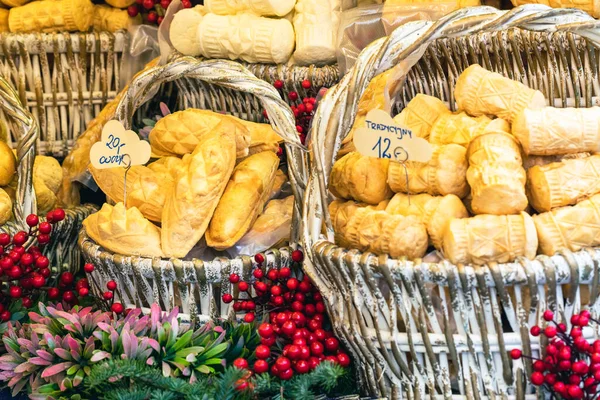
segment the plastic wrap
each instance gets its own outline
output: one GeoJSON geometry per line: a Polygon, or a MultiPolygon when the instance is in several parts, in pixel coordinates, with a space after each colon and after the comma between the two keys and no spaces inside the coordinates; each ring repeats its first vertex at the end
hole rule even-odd
{"type": "Polygon", "coordinates": [[[379,4],[370,5],[342,11],[338,35],[337,58],[341,73],[344,74],[353,66],[358,55],[367,45],[378,39],[389,35],[394,29],[411,21],[424,20],[436,20],[455,9],[457,4],[454,0],[449,2],[421,3],[386,6],[379,4]]]}
{"type": "Polygon", "coordinates": [[[130,27],[128,31],[130,36],[130,44],[129,51],[123,52],[123,60],[121,66],[120,87],[126,87],[135,74],[142,70],[151,61],[160,55],[160,50],[158,38],[158,28],[150,25],[136,25],[130,27]]]}

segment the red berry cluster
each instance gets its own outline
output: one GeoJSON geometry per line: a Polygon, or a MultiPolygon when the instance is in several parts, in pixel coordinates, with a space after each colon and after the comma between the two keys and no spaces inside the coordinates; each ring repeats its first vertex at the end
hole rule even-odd
{"type": "MultiPolygon", "coordinates": [[[[49,298],[58,298],[60,293],[59,288],[47,286],[52,274],[49,259],[43,255],[41,249],[50,242],[53,225],[61,221],[66,217],[63,209],[56,209],[47,213],[45,222],[40,222],[40,217],[34,214],[26,216],[26,223],[29,227],[29,231],[19,231],[12,236],[6,233],[0,233],[0,280],[6,283],[7,292],[0,292],[0,320],[7,321],[12,317],[7,308],[11,302],[21,300],[23,307],[28,308],[32,307],[33,303],[42,292],[46,291],[49,298]]],[[[72,284],[74,279],[71,273],[65,272],[59,281],[58,287],[72,284]]],[[[65,292],[63,299],[67,304],[73,304],[76,300],[75,295],[65,292]]]]}
{"type": "Polygon", "coordinates": [[[568,334],[566,324],[556,322],[552,311],[546,310],[543,315],[544,320],[548,322],[547,327],[533,326],[530,331],[531,335],[536,337],[542,335],[549,339],[548,344],[544,350],[544,359],[538,359],[523,355],[520,349],[513,349],[510,353],[512,359],[529,358],[533,359],[533,371],[530,377],[530,382],[534,385],[542,387],[556,397],[567,400],[596,399],[599,393],[598,387],[600,380],[600,339],[591,343],[583,337],[583,328],[589,325],[590,321],[599,322],[592,319],[589,311],[585,310],[578,314],[573,315],[571,319],[572,328],[568,334]]]}
{"type": "MultiPolygon", "coordinates": [[[[291,103],[291,108],[294,114],[296,121],[296,129],[299,135],[301,143],[305,145],[306,135],[310,127],[310,124],[314,115],[314,110],[316,102],[316,98],[311,96],[301,97],[298,92],[295,91],[283,92],[284,86],[284,82],[280,80],[276,80],[273,85],[284,97],[287,96],[291,103]]],[[[312,87],[310,80],[303,80],[301,85],[305,92],[309,93],[312,87]]],[[[265,118],[268,118],[266,110],[262,112],[265,118]]]]}
{"type": "MultiPolygon", "coordinates": [[[[254,351],[256,359],[252,367],[253,372],[258,374],[269,372],[282,380],[289,380],[296,374],[305,374],[317,367],[324,360],[346,367],[350,364],[350,357],[340,350],[338,341],[331,331],[323,329],[326,323],[325,308],[321,295],[306,276],[301,279],[293,277],[291,268],[271,269],[266,273],[261,267],[265,258],[260,254],[254,257],[260,267],[253,271],[254,282],[253,287],[256,296],[252,296],[250,282],[242,281],[237,274],[231,274],[229,280],[238,287],[239,291],[247,294],[247,298],[235,300],[233,307],[236,312],[246,312],[244,318],[245,322],[254,322],[257,308],[262,307],[267,320],[257,328],[262,343],[254,351]]],[[[248,361],[242,358],[235,361],[234,366],[241,368],[249,368],[248,361]]],[[[297,250],[292,253],[292,260],[299,263],[304,259],[301,251],[297,250]]],[[[235,299],[230,294],[223,294],[224,303],[230,303],[235,299]]]]}
{"type": "MultiPolygon", "coordinates": [[[[137,0],[134,4],[128,7],[128,13],[131,18],[138,16],[138,14],[142,14],[144,22],[151,25],[160,25],[172,0],[137,0]]],[[[182,6],[185,8],[191,8],[192,4],[190,0],[182,0],[182,6]]]]}

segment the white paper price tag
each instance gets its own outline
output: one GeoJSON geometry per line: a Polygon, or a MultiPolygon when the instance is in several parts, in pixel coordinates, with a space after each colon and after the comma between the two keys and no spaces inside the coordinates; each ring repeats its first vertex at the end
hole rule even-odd
{"type": "Polygon", "coordinates": [[[90,157],[92,165],[97,169],[103,169],[119,167],[127,167],[135,165],[144,165],[149,161],[151,153],[151,148],[149,143],[140,139],[136,133],[130,130],[126,130],[119,121],[113,120],[106,123],[103,129],[100,142],[95,143],[90,150],[90,157]]]}
{"type": "Polygon", "coordinates": [[[379,158],[386,158],[401,162],[407,161],[428,162],[431,158],[434,150],[427,140],[413,136],[410,130],[397,125],[390,115],[382,110],[376,109],[371,111],[367,114],[366,121],[366,126],[354,132],[353,141],[358,152],[364,155],[379,158]]]}

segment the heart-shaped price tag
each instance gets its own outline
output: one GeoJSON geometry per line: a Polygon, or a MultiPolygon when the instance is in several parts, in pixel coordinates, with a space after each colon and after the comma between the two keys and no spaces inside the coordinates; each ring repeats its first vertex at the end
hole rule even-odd
{"type": "Polygon", "coordinates": [[[426,140],[422,138],[414,136],[409,129],[399,126],[390,116],[386,111],[375,109],[368,112],[366,119],[366,126],[354,132],[353,142],[358,152],[364,155],[379,158],[385,158],[400,162],[410,161],[427,162],[431,159],[433,153],[433,149],[430,143],[426,140]]]}
{"type": "Polygon", "coordinates": [[[123,167],[127,168],[134,165],[144,165],[149,161],[151,153],[151,148],[149,143],[140,139],[134,131],[126,130],[120,122],[115,120],[111,120],[105,124],[102,131],[101,140],[93,145],[90,151],[90,157],[92,165],[97,169],[103,169],[119,167],[123,167]]]}

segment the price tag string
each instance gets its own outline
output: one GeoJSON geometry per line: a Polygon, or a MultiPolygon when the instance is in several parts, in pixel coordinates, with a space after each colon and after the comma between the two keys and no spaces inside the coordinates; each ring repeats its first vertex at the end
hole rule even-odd
{"type": "Polygon", "coordinates": [[[126,157],[128,161],[128,162],[126,166],[125,165],[124,184],[124,189],[123,187],[124,193],[123,200],[124,208],[127,209],[127,175],[129,171],[131,168],[131,158],[129,154],[123,154],[122,164],[125,160],[126,157]]]}
{"type": "Polygon", "coordinates": [[[409,154],[403,147],[399,146],[394,149],[394,156],[395,160],[399,162],[402,166],[404,170],[406,179],[406,193],[408,200],[408,204],[411,205],[410,193],[409,186],[409,179],[408,170],[405,163],[409,158],[409,154]]]}

